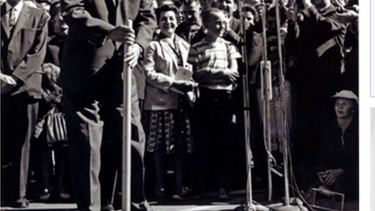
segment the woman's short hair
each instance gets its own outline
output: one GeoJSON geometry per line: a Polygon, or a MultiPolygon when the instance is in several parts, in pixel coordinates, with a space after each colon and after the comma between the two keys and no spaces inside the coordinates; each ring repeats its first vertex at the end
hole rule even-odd
{"type": "Polygon", "coordinates": [[[178,8],[172,3],[167,3],[160,5],[160,7],[156,9],[156,16],[158,21],[159,21],[161,13],[163,12],[172,11],[177,15],[178,13],[178,8]]]}
{"type": "Polygon", "coordinates": [[[256,9],[253,5],[247,4],[245,4],[244,7],[244,11],[247,12],[251,12],[256,20],[257,19],[259,18],[259,15],[256,9]]]}

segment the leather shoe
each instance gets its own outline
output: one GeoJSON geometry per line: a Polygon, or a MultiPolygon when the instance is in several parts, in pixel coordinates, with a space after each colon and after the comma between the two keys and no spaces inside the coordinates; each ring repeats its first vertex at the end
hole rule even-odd
{"type": "Polygon", "coordinates": [[[25,198],[22,198],[18,199],[15,203],[15,207],[21,208],[25,208],[29,207],[29,201],[25,198]]]}
{"type": "Polygon", "coordinates": [[[70,199],[71,198],[70,194],[64,192],[60,192],[62,193],[59,193],[60,198],[64,200],[70,199]]]}
{"type": "Polygon", "coordinates": [[[229,196],[227,190],[225,188],[221,188],[219,189],[218,200],[224,201],[222,200],[228,200],[229,198],[229,196]]]}
{"type": "Polygon", "coordinates": [[[181,187],[181,189],[180,187],[172,197],[173,199],[178,200],[182,200],[186,199],[186,197],[190,194],[191,190],[187,187],[181,187]]]}
{"type": "Polygon", "coordinates": [[[114,206],[111,204],[107,204],[101,207],[101,211],[111,211],[115,210],[114,206]]]}
{"type": "Polygon", "coordinates": [[[134,204],[132,204],[132,206],[131,211],[153,211],[153,210],[147,201],[146,200],[144,201],[139,204],[137,205],[139,206],[134,206],[134,204]]]}
{"type": "Polygon", "coordinates": [[[45,201],[49,200],[50,196],[50,194],[48,190],[49,189],[44,189],[44,190],[39,197],[39,200],[44,201],[45,201]]]}

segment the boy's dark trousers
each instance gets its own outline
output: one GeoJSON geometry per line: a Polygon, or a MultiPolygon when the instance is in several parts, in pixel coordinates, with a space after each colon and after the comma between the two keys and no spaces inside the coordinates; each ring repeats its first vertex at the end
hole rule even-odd
{"type": "MultiPolygon", "coordinates": [[[[231,123],[233,113],[231,103],[231,99],[232,95],[231,91],[223,90],[212,90],[205,88],[200,88],[200,95],[194,107],[193,127],[194,137],[196,138],[195,145],[195,161],[198,165],[196,169],[195,176],[200,180],[199,178],[205,178],[206,181],[195,181],[199,183],[210,181],[214,181],[214,188],[229,188],[231,178],[230,178],[232,155],[233,150],[232,127],[231,123]],[[210,176],[214,178],[207,178],[210,176]]],[[[196,184],[198,187],[203,188],[205,184],[196,184]]]]}

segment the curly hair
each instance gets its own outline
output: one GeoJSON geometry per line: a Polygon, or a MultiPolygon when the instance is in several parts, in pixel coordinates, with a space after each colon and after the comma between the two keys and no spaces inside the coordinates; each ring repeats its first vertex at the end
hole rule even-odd
{"type": "Polygon", "coordinates": [[[178,8],[172,3],[166,3],[160,6],[160,7],[156,9],[155,13],[156,13],[157,20],[161,19],[160,18],[161,13],[163,12],[172,11],[177,15],[178,13],[178,8]]]}

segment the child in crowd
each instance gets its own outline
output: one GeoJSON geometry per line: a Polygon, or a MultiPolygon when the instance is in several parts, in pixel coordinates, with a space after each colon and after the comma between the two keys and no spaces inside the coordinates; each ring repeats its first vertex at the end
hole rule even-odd
{"type": "MultiPolygon", "coordinates": [[[[237,59],[241,57],[235,46],[222,38],[226,30],[227,19],[222,11],[216,8],[206,10],[202,14],[202,18],[203,24],[207,31],[207,36],[202,40],[192,46],[189,53],[188,62],[193,64],[193,78],[199,85],[199,95],[195,107],[195,127],[196,136],[197,158],[201,165],[197,173],[211,172],[217,179],[214,180],[219,188],[219,192],[218,199],[224,200],[229,198],[227,191],[230,181],[231,147],[233,144],[231,140],[231,130],[230,132],[232,118],[231,105],[230,105],[232,93],[236,85],[235,83],[239,76],[238,69],[237,59]]],[[[198,187],[202,188],[202,182],[198,187]]],[[[204,178],[202,174],[199,178],[204,178]]]]}

